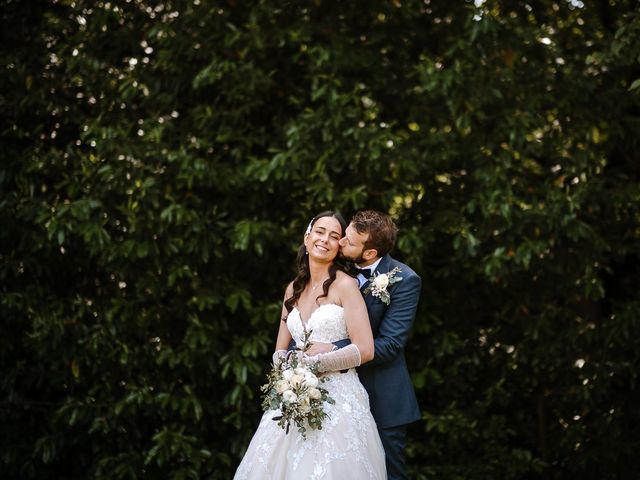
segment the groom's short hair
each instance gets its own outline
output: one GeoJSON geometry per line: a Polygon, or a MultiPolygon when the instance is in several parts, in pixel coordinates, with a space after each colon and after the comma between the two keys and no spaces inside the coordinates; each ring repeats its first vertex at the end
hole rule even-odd
{"type": "Polygon", "coordinates": [[[398,230],[390,216],[381,212],[373,210],[360,210],[352,217],[351,222],[358,233],[362,234],[366,233],[370,235],[364,245],[364,249],[376,249],[379,257],[382,257],[391,251],[395,244],[398,230]]]}

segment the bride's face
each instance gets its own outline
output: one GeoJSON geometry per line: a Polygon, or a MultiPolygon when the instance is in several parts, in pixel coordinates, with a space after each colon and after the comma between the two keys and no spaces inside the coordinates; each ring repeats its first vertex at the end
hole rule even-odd
{"type": "Polygon", "coordinates": [[[341,225],[335,217],[321,217],[314,223],[310,232],[306,234],[304,242],[309,254],[310,259],[314,259],[322,261],[333,261],[337,255],[339,250],[339,242],[343,234],[341,225]]]}

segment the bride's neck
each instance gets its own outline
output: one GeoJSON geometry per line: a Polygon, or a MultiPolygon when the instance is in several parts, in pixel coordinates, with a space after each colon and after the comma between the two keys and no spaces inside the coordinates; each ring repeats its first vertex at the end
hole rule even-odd
{"type": "Polygon", "coordinates": [[[325,279],[329,276],[329,265],[315,264],[310,262],[309,266],[310,276],[310,283],[314,284],[325,279]]]}

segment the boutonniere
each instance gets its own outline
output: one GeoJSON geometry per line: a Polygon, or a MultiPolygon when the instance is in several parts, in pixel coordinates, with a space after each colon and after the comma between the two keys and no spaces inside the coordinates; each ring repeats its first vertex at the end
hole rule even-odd
{"type": "Polygon", "coordinates": [[[390,302],[390,295],[387,289],[387,287],[402,280],[402,277],[398,277],[395,275],[401,271],[397,266],[394,269],[387,273],[378,274],[374,273],[369,279],[369,284],[363,292],[366,296],[370,291],[373,296],[378,298],[388,306],[390,302]]]}

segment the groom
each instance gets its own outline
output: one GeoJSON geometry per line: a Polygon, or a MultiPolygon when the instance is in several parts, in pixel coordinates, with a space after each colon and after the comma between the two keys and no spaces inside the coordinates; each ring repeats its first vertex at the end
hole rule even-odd
{"type": "MultiPolygon", "coordinates": [[[[351,220],[340,243],[342,257],[355,263],[358,282],[366,304],[374,338],[375,352],[373,360],[358,368],[359,377],[369,395],[370,405],[385,451],[388,480],[406,479],[405,450],[407,424],[420,420],[420,412],[404,355],[404,349],[416,312],[421,289],[421,279],[411,268],[391,257],[388,253],[395,245],[397,228],[389,215],[371,210],[358,211],[351,220]],[[370,279],[374,275],[387,274],[389,282],[385,285],[384,276],[374,282],[370,279]],[[400,269],[393,274],[395,268],[400,269]]],[[[331,350],[335,345],[314,343],[306,354],[313,355],[331,350]]],[[[349,341],[343,340],[335,344],[343,348],[349,341]]]]}

